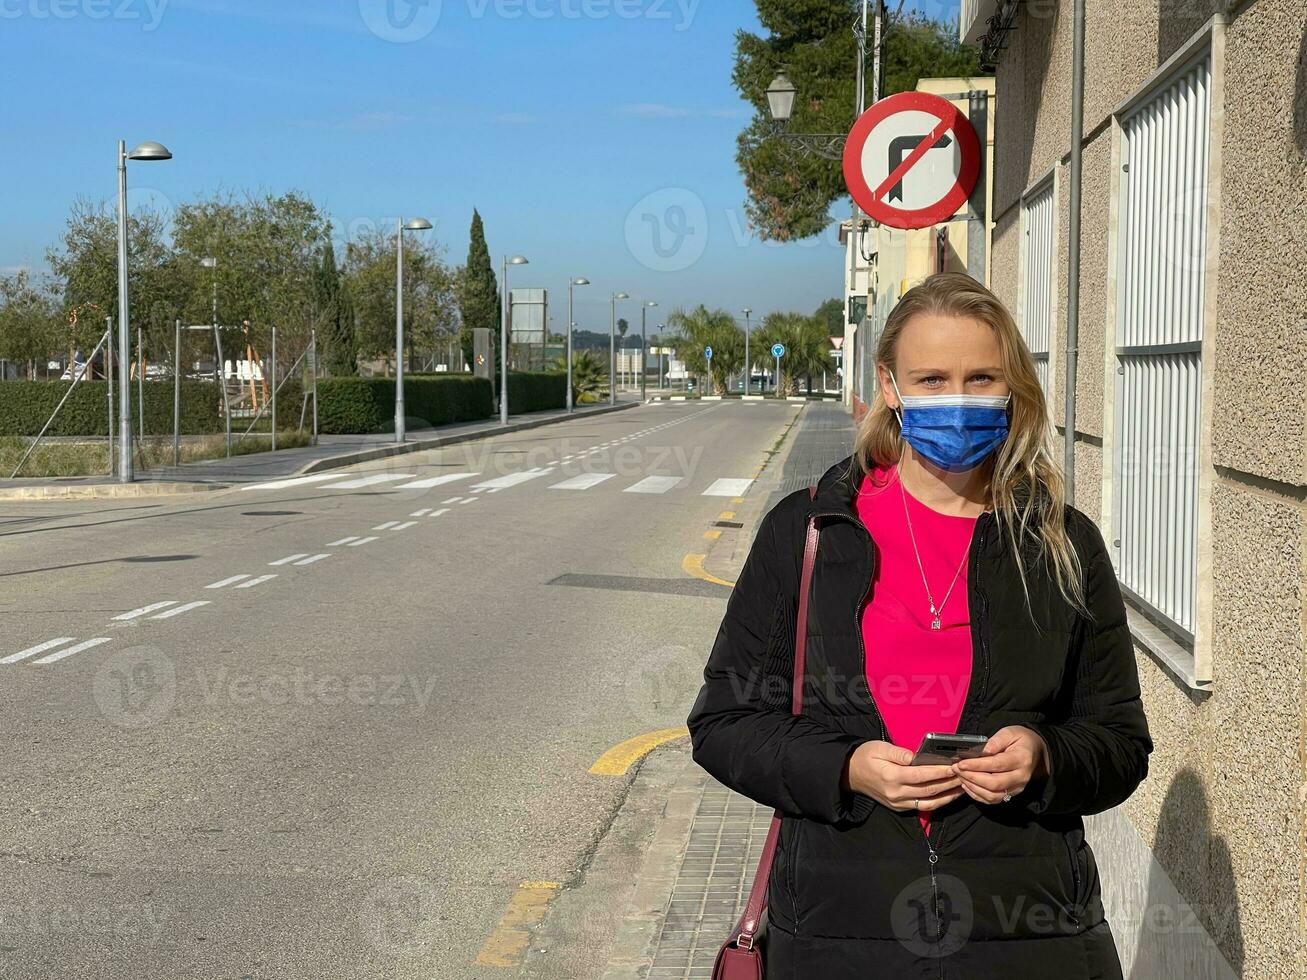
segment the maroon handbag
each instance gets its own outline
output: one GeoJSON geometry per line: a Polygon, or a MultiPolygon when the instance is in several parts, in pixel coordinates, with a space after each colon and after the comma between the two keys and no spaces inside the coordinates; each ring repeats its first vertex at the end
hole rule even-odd
{"type": "MultiPolygon", "coordinates": [[[[779,810],[774,813],[745,909],[731,935],[720,948],[714,963],[711,980],[764,980],[762,950],[757,943],[762,915],[766,907],[768,883],[779,836],[782,815],[779,810]]],[[[792,715],[802,714],[802,691],[805,663],[808,596],[815,559],[819,533],[814,518],[810,516],[808,520],[799,596],[792,689],[792,715]]],[[[810,498],[815,499],[816,486],[809,486],[810,498]]]]}

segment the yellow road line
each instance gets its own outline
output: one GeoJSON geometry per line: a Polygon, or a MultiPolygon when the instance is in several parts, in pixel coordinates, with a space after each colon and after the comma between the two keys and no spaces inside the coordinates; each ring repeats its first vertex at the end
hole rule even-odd
{"type": "Polygon", "coordinates": [[[704,580],[729,587],[733,587],[735,583],[713,576],[703,568],[703,562],[707,556],[703,554],[688,554],[683,557],[682,568],[686,573],[704,580]]]}
{"type": "Polygon", "coordinates": [[[735,511],[724,511],[720,513],[718,520],[732,520],[735,516],[735,511]]]}
{"type": "Polygon", "coordinates": [[[711,539],[716,539],[720,537],[721,533],[721,529],[709,529],[704,532],[704,538],[711,539]]]}
{"type": "Polygon", "coordinates": [[[559,882],[541,881],[524,881],[520,885],[499,922],[483,945],[475,960],[476,965],[503,967],[519,967],[529,944],[531,930],[543,920],[549,902],[563,885],[559,882]]]}
{"type": "Polygon", "coordinates": [[[592,774],[607,775],[624,775],[632,765],[655,748],[666,743],[689,735],[688,727],[682,726],[645,733],[623,741],[604,752],[588,771],[592,774]]]}

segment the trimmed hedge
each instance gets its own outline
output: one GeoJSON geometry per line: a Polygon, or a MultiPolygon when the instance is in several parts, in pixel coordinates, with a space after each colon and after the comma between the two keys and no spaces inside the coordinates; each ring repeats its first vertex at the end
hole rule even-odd
{"type": "MultiPolygon", "coordinates": [[[[321,379],[318,383],[319,413],[319,431],[328,434],[356,434],[394,431],[395,383],[393,378],[359,378],[345,377],[321,379]]],[[[490,418],[494,411],[492,388],[487,380],[470,376],[407,374],[405,378],[405,418],[433,426],[490,418]]]]}
{"type": "MultiPolygon", "coordinates": [[[[318,383],[320,432],[330,434],[364,434],[394,431],[395,383],[394,378],[363,378],[343,377],[322,379],[318,383]]],[[[432,426],[491,418],[494,414],[494,388],[489,380],[465,374],[405,374],[405,417],[432,426]]],[[[509,372],[509,406],[514,415],[566,407],[566,374],[558,372],[509,372]]]]}
{"type": "MultiPolygon", "coordinates": [[[[72,383],[62,381],[11,381],[0,383],[0,435],[35,437],[72,383]]],[[[81,381],[47,434],[57,436],[107,436],[109,430],[107,381],[81,381]]],[[[221,392],[215,383],[185,379],[181,386],[181,432],[187,434],[209,434],[223,431],[221,416],[221,392]]],[[[144,421],[146,434],[163,434],[173,432],[173,381],[148,381],[144,383],[144,421]]],[[[132,382],[132,409],[134,417],[138,405],[136,387],[132,382]]],[[[283,399],[291,386],[289,382],[282,391],[283,399]]],[[[118,394],[115,390],[115,421],[118,394]]]]}
{"type": "Polygon", "coordinates": [[[508,378],[509,396],[509,409],[512,414],[522,414],[566,407],[567,387],[567,377],[565,372],[509,372],[508,378]]]}

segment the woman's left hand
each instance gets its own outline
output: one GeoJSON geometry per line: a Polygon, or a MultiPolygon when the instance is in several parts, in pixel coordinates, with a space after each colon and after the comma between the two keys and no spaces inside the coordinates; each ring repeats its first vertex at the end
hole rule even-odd
{"type": "Polygon", "coordinates": [[[981,756],[973,759],[962,759],[952,765],[951,770],[961,778],[961,787],[966,794],[981,803],[1002,803],[1005,795],[1014,796],[1023,790],[1032,779],[1047,774],[1048,752],[1043,738],[1031,729],[1018,725],[1002,728],[988,740],[981,756]]]}

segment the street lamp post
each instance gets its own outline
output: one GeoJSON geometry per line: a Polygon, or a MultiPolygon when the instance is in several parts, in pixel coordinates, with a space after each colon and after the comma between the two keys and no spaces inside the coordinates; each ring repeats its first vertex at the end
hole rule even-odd
{"type": "Polygon", "coordinates": [[[575,286],[589,285],[590,281],[584,277],[577,277],[570,280],[569,285],[569,314],[567,334],[566,366],[567,376],[566,409],[569,414],[573,409],[572,376],[572,329],[574,324],[573,315],[573,290],[575,286]]]}
{"type": "Polygon", "coordinates": [[[646,396],[647,352],[646,332],[647,310],[658,306],[657,302],[651,301],[645,301],[642,305],[642,342],[640,358],[640,374],[641,400],[644,401],[646,396]]]}
{"type": "Polygon", "coordinates": [[[616,399],[616,374],[615,351],[616,319],[616,301],[630,299],[630,296],[624,292],[617,292],[611,295],[610,357],[610,370],[609,374],[610,388],[610,405],[615,405],[616,399]]]}
{"type": "Polygon", "coordinates": [[[522,265],[529,264],[529,260],[519,255],[511,258],[504,256],[501,283],[501,337],[500,352],[501,368],[500,407],[501,425],[507,425],[508,421],[508,327],[511,310],[511,293],[508,286],[508,266],[513,265],[522,265]]]}
{"type": "Polygon", "coordinates": [[[395,407],[395,442],[402,443],[406,440],[405,420],[404,389],[403,282],[404,263],[403,236],[406,231],[419,231],[430,230],[433,226],[427,219],[417,218],[405,223],[401,217],[397,222],[397,291],[396,314],[396,384],[395,407]]]}
{"type": "Polygon", "coordinates": [[[125,141],[118,142],[118,235],[119,363],[119,420],[121,432],[119,464],[119,482],[129,483],[134,481],[130,394],[130,342],[128,273],[127,160],[158,161],[172,159],[172,153],[160,143],[149,141],[140,144],[129,153],[125,141]]]}
{"type": "Polygon", "coordinates": [[[218,259],[214,257],[203,257],[200,263],[202,267],[214,270],[212,285],[212,327],[214,339],[216,360],[215,365],[215,375],[220,386],[223,405],[226,451],[226,456],[230,458],[232,449],[229,398],[223,351],[221,342],[217,302],[217,275],[218,259]]]}
{"type": "Polygon", "coordinates": [[[745,358],[743,394],[748,395],[751,390],[751,368],[749,360],[749,351],[750,319],[752,311],[750,308],[746,308],[742,311],[746,319],[745,358]]]}

